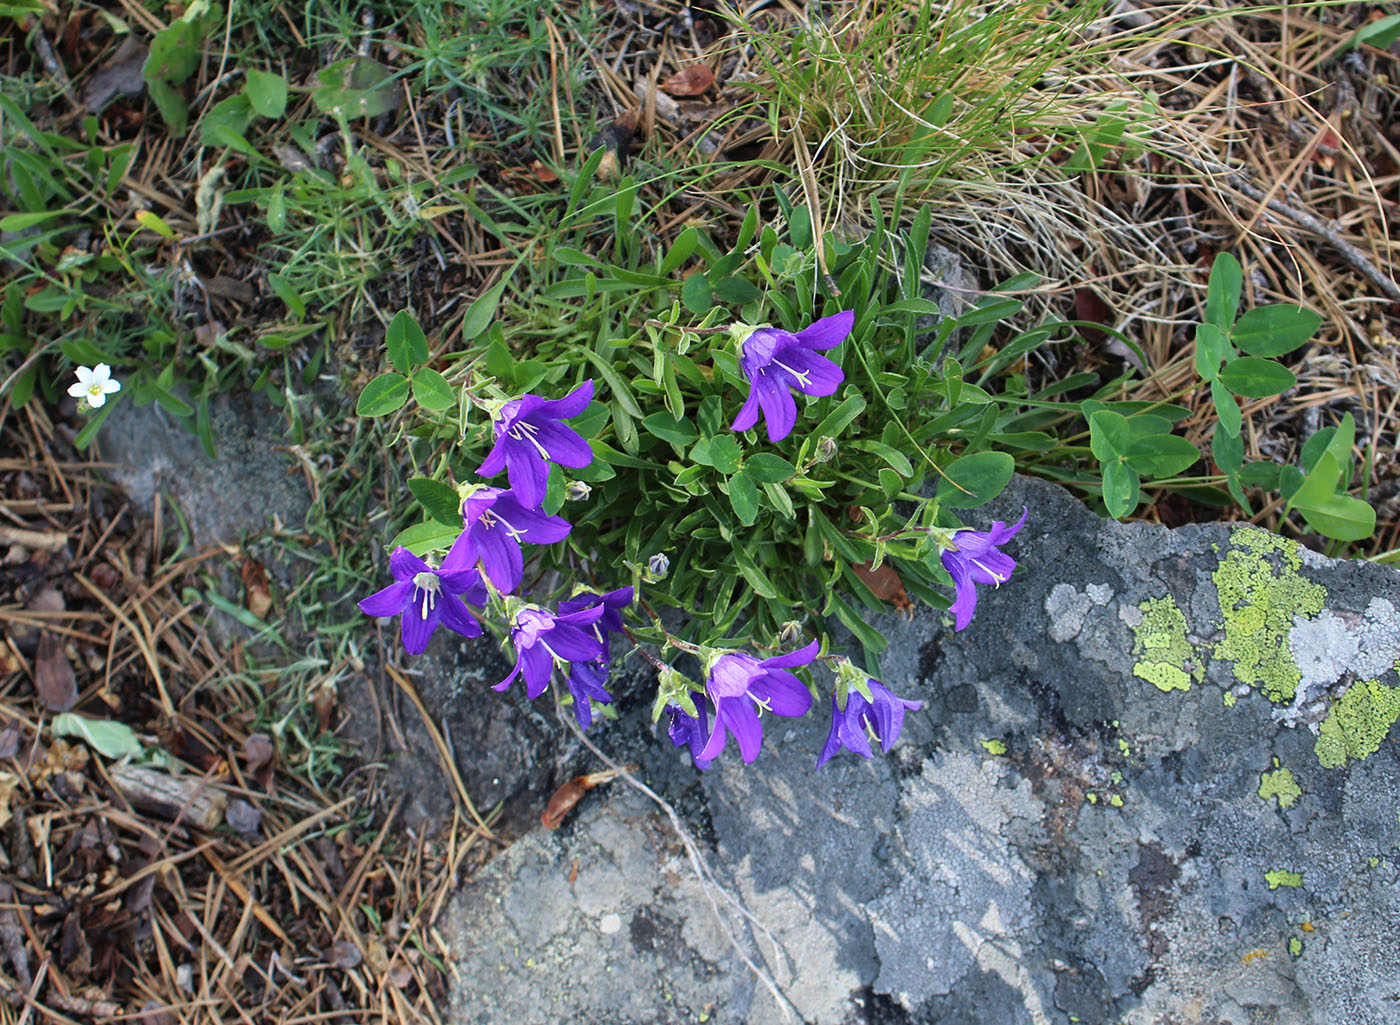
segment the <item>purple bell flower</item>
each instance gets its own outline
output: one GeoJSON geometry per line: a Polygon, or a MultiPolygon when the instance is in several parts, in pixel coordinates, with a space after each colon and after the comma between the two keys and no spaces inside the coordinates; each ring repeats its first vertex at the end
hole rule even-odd
{"type": "Polygon", "coordinates": [[[604,612],[591,627],[591,631],[602,646],[603,654],[601,661],[605,664],[610,662],[609,640],[612,633],[623,633],[621,611],[633,604],[634,590],[631,585],[600,595],[592,592],[582,591],[558,603],[558,610],[562,615],[592,608],[601,605],[604,612]]]}
{"type": "Polygon", "coordinates": [[[567,679],[568,686],[574,700],[574,714],[581,727],[587,730],[594,718],[590,700],[603,704],[612,702],[611,694],[603,687],[609,674],[611,633],[622,633],[621,611],[632,604],[634,591],[630,585],[601,595],[592,592],[582,591],[558,604],[558,613],[567,614],[602,607],[603,613],[584,631],[592,634],[601,645],[602,657],[596,661],[572,663],[567,679]]]}
{"type": "Polygon", "coordinates": [[[1023,507],[1023,516],[1009,529],[1003,521],[994,521],[991,531],[959,530],[951,538],[957,550],[944,549],[941,554],[942,565],[952,577],[955,589],[955,599],[950,608],[955,618],[955,630],[961,631],[971,622],[977,602],[976,584],[998,586],[1009,579],[1017,564],[1015,560],[997,549],[1019,531],[1025,522],[1028,510],[1023,507]]]}
{"type": "Polygon", "coordinates": [[[780,441],[791,433],[796,421],[796,405],[792,390],[811,396],[833,395],[845,377],[839,366],[816,352],[838,346],[849,334],[854,324],[854,311],[844,311],[821,319],[796,334],[777,328],[765,327],[754,330],[741,345],[740,368],[751,383],[751,389],[732,426],[738,432],[755,426],[761,409],[765,420],[769,442],[780,441]]]}
{"type": "Polygon", "coordinates": [[[872,700],[867,700],[858,690],[852,689],[848,692],[845,710],[841,709],[834,693],[832,698],[833,714],[831,730],[818,758],[816,768],[820,769],[837,751],[843,748],[870,759],[873,755],[866,735],[871,732],[879,743],[883,752],[887,754],[901,731],[906,710],[915,710],[922,707],[922,702],[905,700],[894,694],[878,680],[866,678],[872,700]]]}
{"type": "Polygon", "coordinates": [[[404,648],[411,654],[419,654],[425,649],[434,630],[441,624],[467,638],[479,637],[483,630],[460,599],[478,606],[486,604],[487,596],[479,574],[466,557],[466,535],[462,534],[454,543],[440,567],[435,569],[403,547],[397,547],[390,557],[390,566],[395,582],[360,601],[357,606],[367,615],[378,617],[401,615],[401,631],[404,648]]]}
{"type": "Polygon", "coordinates": [[[538,606],[526,605],[516,613],[511,632],[511,639],[517,654],[517,660],[510,674],[492,689],[503,692],[520,675],[524,675],[527,697],[532,700],[540,696],[547,688],[557,662],[567,663],[599,661],[602,655],[602,648],[597,638],[587,629],[603,615],[605,610],[602,605],[558,616],[538,606]]]}
{"type": "Polygon", "coordinates": [[[575,717],[581,729],[588,729],[594,718],[592,703],[607,704],[612,702],[611,694],[603,687],[609,671],[603,662],[572,662],[566,681],[573,700],[573,708],[575,717]]]}
{"type": "Polygon", "coordinates": [[[758,756],[762,741],[762,729],[758,712],[759,707],[780,716],[799,717],[806,714],[813,701],[806,686],[786,669],[810,664],[821,647],[817,640],[792,653],[761,660],[744,653],[733,652],[722,655],[712,664],[705,687],[715,706],[716,726],[695,761],[712,760],[722,752],[730,732],[735,736],[744,763],[750,763],[758,756]]]}
{"type": "Polygon", "coordinates": [[[558,542],[569,534],[572,526],[560,516],[547,516],[537,508],[526,508],[510,491],[480,484],[467,494],[463,503],[466,545],[465,555],[469,565],[479,564],[486,578],[500,593],[510,593],[518,587],[523,575],[522,541],[543,545],[558,542]]]}
{"type": "Polygon", "coordinates": [[[692,717],[676,704],[666,706],[670,716],[668,728],[668,736],[675,747],[688,747],[696,767],[703,771],[710,767],[712,759],[704,757],[702,753],[711,735],[709,725],[709,703],[703,696],[693,695],[698,717],[692,717]]]}
{"type": "Polygon", "coordinates": [[[592,461],[593,453],[587,441],[573,429],[563,425],[560,421],[581,414],[593,398],[594,388],[590,378],[562,399],[550,400],[530,393],[504,404],[493,426],[497,442],[476,472],[488,478],[506,469],[511,490],[519,501],[529,508],[538,508],[544,500],[550,462],[573,468],[586,467],[592,461]]]}

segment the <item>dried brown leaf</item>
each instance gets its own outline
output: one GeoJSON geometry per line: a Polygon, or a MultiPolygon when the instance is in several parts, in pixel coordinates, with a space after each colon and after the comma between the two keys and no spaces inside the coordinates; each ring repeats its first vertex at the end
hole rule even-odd
{"type": "Polygon", "coordinates": [[[84,105],[91,113],[97,113],[118,95],[138,95],[146,89],[146,83],[142,70],[149,50],[139,39],[129,35],[109,60],[105,62],[90,81],[84,95],[84,105]]]}
{"type": "Polygon", "coordinates": [[[313,166],[310,160],[297,147],[290,145],[277,145],[272,147],[273,153],[284,170],[293,173],[300,171],[310,171],[313,166]]]}
{"type": "Polygon", "coordinates": [[[47,710],[64,713],[77,703],[78,691],[75,673],[59,639],[51,634],[43,633],[40,637],[35,663],[35,683],[40,702],[47,710]]]}
{"type": "Polygon", "coordinates": [[[262,564],[246,557],[241,564],[241,576],[247,592],[246,605],[249,611],[260,620],[265,620],[273,604],[266,571],[262,564]]]}
{"type": "Polygon", "coordinates": [[[870,562],[851,565],[853,572],[872,592],[879,600],[887,602],[901,609],[910,604],[907,593],[897,572],[888,562],[884,562],[877,568],[873,568],[870,562]]]}
{"type": "Polygon", "coordinates": [[[686,97],[700,95],[714,84],[715,78],[714,71],[702,63],[686,67],[665,79],[660,85],[661,89],[670,95],[686,97]]]}
{"type": "Polygon", "coordinates": [[[20,739],[19,729],[15,726],[10,726],[0,729],[0,758],[7,758],[12,757],[18,752],[20,739]]]}
{"type": "MultiPolygon", "coordinates": [[[[1111,324],[1113,319],[1112,310],[1092,288],[1081,287],[1076,290],[1074,297],[1075,316],[1077,320],[1093,324],[1111,324]]],[[[1081,324],[1077,329],[1085,340],[1094,343],[1101,342],[1106,336],[1105,332],[1081,324]]]]}
{"type": "Polygon", "coordinates": [[[343,940],[335,942],[327,955],[328,961],[337,967],[344,969],[350,969],[359,965],[363,961],[363,956],[358,948],[352,943],[343,940]]]}
{"type": "Polygon", "coordinates": [[[576,777],[561,785],[552,796],[541,816],[541,824],[548,829],[557,829],[572,810],[589,790],[614,778],[617,774],[613,769],[576,777]]]}
{"type": "Polygon", "coordinates": [[[261,811],[243,798],[235,798],[230,801],[225,811],[225,820],[232,829],[241,834],[248,835],[256,833],[261,825],[261,811]]]}
{"type": "Polygon", "coordinates": [[[12,817],[10,806],[11,799],[21,779],[13,773],[0,770],[0,827],[6,826],[10,821],[12,817]]]}
{"type": "Polygon", "coordinates": [[[274,747],[269,737],[264,733],[255,733],[248,736],[244,743],[244,754],[246,771],[250,774],[255,774],[266,765],[270,763],[274,755],[274,747]]]}

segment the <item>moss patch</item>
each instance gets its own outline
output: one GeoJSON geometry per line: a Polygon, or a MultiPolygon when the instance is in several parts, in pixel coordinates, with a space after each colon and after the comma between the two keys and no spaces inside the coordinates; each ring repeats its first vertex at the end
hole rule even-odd
{"type": "Polygon", "coordinates": [[[1133,628],[1134,638],[1133,655],[1139,660],[1134,663],[1134,675],[1151,683],[1164,692],[1189,690],[1193,681],[1199,682],[1204,674],[1204,662],[1198,649],[1187,638],[1187,620],[1171,594],[1145,600],[1138,607],[1142,614],[1140,622],[1133,628]]]}
{"type": "Polygon", "coordinates": [[[1357,682],[1333,706],[1321,725],[1314,752],[1324,768],[1342,767],[1349,760],[1361,760],[1376,752],[1392,726],[1400,716],[1400,687],[1385,686],[1374,680],[1357,682]]]}
{"type": "Polygon", "coordinates": [[[1232,660],[1237,681],[1260,688],[1274,703],[1291,702],[1301,675],[1288,647],[1288,637],[1295,615],[1317,615],[1325,605],[1326,589],[1300,575],[1301,562],[1297,543],[1254,528],[1243,528],[1232,533],[1232,546],[1212,575],[1224,619],[1225,637],[1214,646],[1213,657],[1232,660]]]}
{"type": "Polygon", "coordinates": [[[1276,799],[1280,808],[1286,809],[1292,806],[1302,794],[1301,790],[1289,769],[1285,767],[1261,773],[1258,796],[1266,801],[1276,799]]]}

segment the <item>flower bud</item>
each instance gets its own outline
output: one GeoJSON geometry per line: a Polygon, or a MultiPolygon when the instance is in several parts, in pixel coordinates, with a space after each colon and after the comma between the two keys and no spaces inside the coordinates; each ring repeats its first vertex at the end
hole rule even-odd
{"type": "Polygon", "coordinates": [[[582,481],[571,481],[566,484],[564,493],[566,501],[583,501],[589,498],[592,490],[589,484],[582,481]]]}
{"type": "Polygon", "coordinates": [[[667,555],[663,553],[655,553],[648,560],[648,568],[651,574],[657,579],[661,579],[665,578],[669,570],[669,559],[667,555]]]}
{"type": "Polygon", "coordinates": [[[837,444],[834,438],[827,436],[820,436],[815,449],[814,458],[817,463],[825,463],[831,461],[837,453],[837,444]]]}
{"type": "Polygon", "coordinates": [[[798,644],[803,638],[802,622],[797,621],[786,621],[781,627],[776,642],[778,649],[788,649],[798,644]]]}

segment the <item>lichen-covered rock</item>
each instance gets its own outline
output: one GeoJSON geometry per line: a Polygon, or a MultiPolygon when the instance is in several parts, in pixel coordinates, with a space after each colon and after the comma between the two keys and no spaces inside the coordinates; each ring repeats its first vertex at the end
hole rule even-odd
{"type": "Polygon", "coordinates": [[[1252,527],[1122,525],[1098,519],[1055,486],[1020,480],[978,520],[1032,514],[1008,550],[1021,564],[1013,579],[982,600],[971,628],[956,634],[938,613],[885,617],[877,624],[892,641],[880,675],[899,694],[925,700],[888,759],[839,758],[813,774],[826,722],[774,723],[753,766],[725,757],[703,776],[681,766],[640,707],[599,734],[681,807],[721,885],[754,916],[746,920],[718,890],[713,908],[664,815],[618,783],[596,793],[559,834],[534,833],[480,873],[457,902],[455,1022],[774,1022],[990,1025],[1193,1022],[1290,1025],[1397,1022],[1400,1004],[1400,749],[1394,724],[1400,716],[1400,577],[1387,567],[1330,560],[1252,527]],[[743,962],[746,956],[775,983],[776,998],[743,962]]]}

